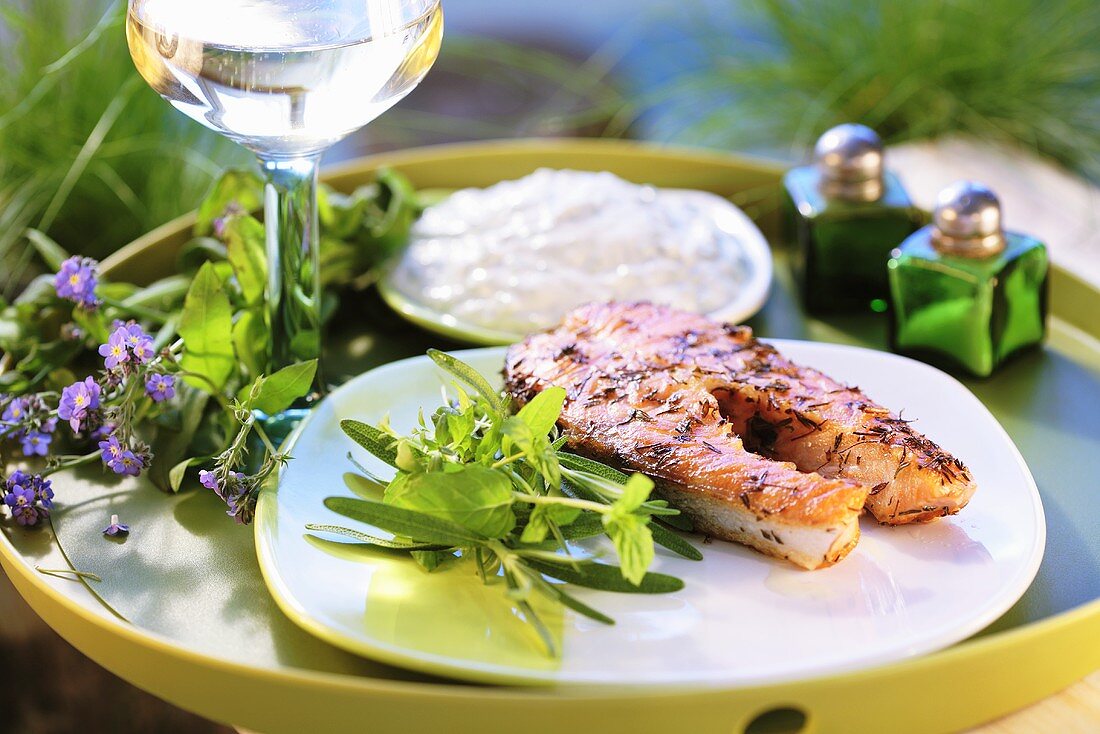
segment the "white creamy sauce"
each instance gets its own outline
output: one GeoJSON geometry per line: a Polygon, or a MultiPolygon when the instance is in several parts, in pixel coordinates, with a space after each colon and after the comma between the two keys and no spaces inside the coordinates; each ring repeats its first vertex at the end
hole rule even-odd
{"type": "Polygon", "coordinates": [[[407,297],[467,323],[499,330],[525,333],[555,325],[566,311],[590,301],[648,300],[699,312],[713,311],[729,302],[749,276],[749,264],[739,240],[716,225],[712,201],[698,194],[636,185],[609,173],[541,169],[526,177],[480,189],[462,189],[425,211],[413,230],[410,244],[392,275],[392,284],[407,297]]]}

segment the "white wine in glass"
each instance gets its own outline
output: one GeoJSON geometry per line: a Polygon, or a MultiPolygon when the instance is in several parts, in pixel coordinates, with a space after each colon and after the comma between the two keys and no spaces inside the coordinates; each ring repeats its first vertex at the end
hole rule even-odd
{"type": "Polygon", "coordinates": [[[439,0],[129,0],[126,32],[131,55],[140,74],[152,88],[185,114],[247,147],[257,154],[266,178],[264,209],[268,276],[266,299],[271,340],[270,370],[320,356],[320,302],[316,189],[317,163],[323,150],[382,114],[416,86],[434,63],[442,40],[443,18],[439,0]]]}

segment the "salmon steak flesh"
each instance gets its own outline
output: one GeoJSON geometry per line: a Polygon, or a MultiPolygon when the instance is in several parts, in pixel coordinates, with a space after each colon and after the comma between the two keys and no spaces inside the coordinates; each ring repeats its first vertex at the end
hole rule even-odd
{"type": "Polygon", "coordinates": [[[715,322],[700,315],[646,303],[589,304],[570,312],[556,329],[533,335],[508,350],[504,373],[507,392],[520,405],[551,385],[566,389],[567,398],[558,424],[573,452],[654,478],[656,493],[681,510],[703,534],[743,544],[811,570],[829,565],[845,557],[859,540],[859,516],[865,508],[884,525],[924,522],[960,511],[977,488],[967,468],[896,414],[870,400],[856,387],[842,384],[816,370],[790,362],[774,348],[755,339],[750,328],[715,322]]]}

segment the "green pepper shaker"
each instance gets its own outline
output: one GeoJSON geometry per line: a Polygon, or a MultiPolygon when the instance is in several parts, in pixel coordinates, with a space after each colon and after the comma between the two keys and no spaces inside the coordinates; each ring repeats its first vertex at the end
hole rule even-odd
{"type": "Polygon", "coordinates": [[[1045,245],[1031,236],[1003,230],[1000,202],[991,190],[978,182],[960,181],[943,190],[938,197],[932,223],[912,235],[894,252],[888,266],[893,310],[891,340],[893,349],[935,363],[959,367],[977,376],[988,376],[1009,357],[1044,340],[1046,325],[1048,257],[1045,245]]]}
{"type": "Polygon", "coordinates": [[[846,124],[831,128],[818,139],[814,153],[814,164],[791,169],[784,177],[784,219],[787,239],[794,242],[794,270],[806,309],[812,313],[870,309],[878,312],[885,310],[889,289],[886,266],[891,251],[924,222],[897,177],[884,169],[882,142],[874,131],[864,125],[846,124]]]}

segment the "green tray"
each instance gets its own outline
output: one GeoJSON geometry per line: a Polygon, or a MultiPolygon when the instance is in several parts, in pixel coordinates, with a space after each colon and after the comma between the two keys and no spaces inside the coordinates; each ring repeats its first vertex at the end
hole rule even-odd
{"type": "MultiPolygon", "coordinates": [[[[212,494],[192,491],[168,498],[140,481],[109,483],[98,471],[59,478],[55,531],[26,532],[6,525],[0,540],[0,562],[21,593],[50,626],[105,668],[171,702],[211,718],[260,732],[430,732],[565,731],[730,733],[780,730],[826,732],[880,731],[925,732],[951,731],[977,724],[1048,695],[1100,666],[1100,535],[1096,525],[1100,450],[1100,292],[1057,268],[1052,275],[1052,332],[1045,350],[1022,356],[990,380],[964,380],[1001,421],[1028,461],[1042,494],[1048,523],[1048,546],[1037,580],[1015,607],[979,635],[939,653],[871,670],[769,686],[653,694],[611,689],[523,689],[474,686],[427,678],[350,656],[304,634],[279,614],[261,584],[250,533],[227,522],[212,494]],[[120,512],[136,529],[125,544],[98,539],[104,513],[120,512]],[[102,583],[69,581],[35,572],[35,565],[54,569],[69,565],[103,576],[102,583]]],[[[528,173],[540,166],[609,170],[627,178],[672,187],[699,188],[734,198],[774,240],[774,200],[781,170],[769,163],[705,152],[609,141],[533,140],[426,148],[367,158],[329,173],[327,181],[345,191],[368,180],[377,165],[397,166],[420,187],[480,186],[528,173]]],[[[448,344],[398,319],[374,295],[347,306],[327,344],[332,371],[348,377],[372,366],[448,344]]],[[[764,310],[750,322],[760,335],[885,347],[885,323],[879,316],[806,319],[794,299],[784,254],[779,251],[773,292],[764,310]]],[[[142,282],[173,273],[176,250],[188,239],[192,219],[184,216],[132,244],[104,263],[111,277],[142,282]]]]}

